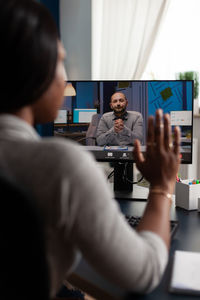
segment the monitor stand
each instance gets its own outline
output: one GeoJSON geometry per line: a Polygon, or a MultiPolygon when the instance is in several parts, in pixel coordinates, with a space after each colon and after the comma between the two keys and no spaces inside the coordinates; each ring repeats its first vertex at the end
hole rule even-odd
{"type": "Polygon", "coordinates": [[[114,164],[114,191],[128,192],[129,193],[133,191],[133,184],[124,179],[125,173],[125,167],[126,169],[126,173],[127,177],[129,180],[133,180],[133,163],[119,163],[119,162],[114,164]]]}
{"type": "Polygon", "coordinates": [[[114,163],[114,194],[116,199],[120,199],[146,201],[148,196],[148,189],[140,186],[135,185],[132,183],[133,179],[133,163],[124,163],[116,162],[118,163],[114,163]],[[128,180],[126,180],[125,175],[126,172],[126,178],[127,176],[128,180]]]}

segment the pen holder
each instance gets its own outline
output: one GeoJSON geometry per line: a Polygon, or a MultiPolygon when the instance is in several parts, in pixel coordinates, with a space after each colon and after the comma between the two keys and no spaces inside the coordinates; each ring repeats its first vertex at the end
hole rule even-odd
{"type": "Polygon", "coordinates": [[[198,208],[198,199],[200,196],[200,184],[191,184],[192,180],[183,180],[180,182],[176,182],[176,194],[175,203],[177,207],[179,207],[183,208],[187,210],[197,210],[198,208]]]}

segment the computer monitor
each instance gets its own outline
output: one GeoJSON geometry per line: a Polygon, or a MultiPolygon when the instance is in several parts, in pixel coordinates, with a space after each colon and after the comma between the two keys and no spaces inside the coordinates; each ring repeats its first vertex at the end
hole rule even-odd
{"type": "MultiPolygon", "coordinates": [[[[116,92],[123,92],[128,101],[127,111],[131,113],[136,112],[141,115],[143,120],[142,131],[142,150],[145,154],[146,144],[147,122],[149,115],[155,115],[155,111],[159,108],[163,109],[164,113],[169,113],[172,127],[179,125],[181,129],[181,164],[192,164],[193,112],[193,80],[159,80],[151,81],[141,80],[135,81],[131,80],[127,81],[108,81],[71,81],[76,91],[76,96],[66,97],[63,105],[69,110],[68,113],[74,115],[63,127],[63,132],[81,132],[85,135],[85,139],[81,138],[81,143],[87,151],[91,151],[94,155],[97,161],[106,161],[118,166],[122,166],[122,170],[119,176],[119,180],[124,172],[123,167],[125,163],[130,165],[134,162],[133,151],[133,144],[120,143],[115,145],[107,143],[104,145],[98,145],[97,130],[101,118],[104,113],[111,112],[110,103],[111,95],[116,92]],[[84,117],[85,112],[87,116],[92,116],[90,124],[88,119],[84,117]],[[93,144],[88,143],[92,138],[93,144]]],[[[130,182],[128,189],[133,186],[130,182]]],[[[54,124],[54,129],[56,133],[56,124],[54,124]]]]}

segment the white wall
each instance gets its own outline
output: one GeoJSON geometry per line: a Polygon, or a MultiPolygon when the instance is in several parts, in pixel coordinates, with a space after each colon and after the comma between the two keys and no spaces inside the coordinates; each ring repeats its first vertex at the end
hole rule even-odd
{"type": "Polygon", "coordinates": [[[199,180],[200,176],[200,115],[196,116],[194,116],[193,127],[193,137],[197,138],[197,146],[198,144],[197,149],[198,152],[197,157],[198,157],[197,160],[197,176],[199,180]]]}
{"type": "Polygon", "coordinates": [[[73,80],[86,80],[91,79],[91,0],[60,0],[60,29],[61,39],[67,52],[66,67],[68,79],[73,80]]]}

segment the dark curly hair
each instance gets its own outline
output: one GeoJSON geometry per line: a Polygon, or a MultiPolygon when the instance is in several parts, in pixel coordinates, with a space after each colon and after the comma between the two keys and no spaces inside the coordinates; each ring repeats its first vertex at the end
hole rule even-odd
{"type": "Polygon", "coordinates": [[[33,0],[0,0],[0,35],[1,39],[0,56],[1,75],[0,88],[0,113],[13,112],[37,100],[44,92],[48,88],[54,77],[57,59],[57,48],[58,34],[56,26],[52,17],[47,8],[41,4],[33,0]]]}

